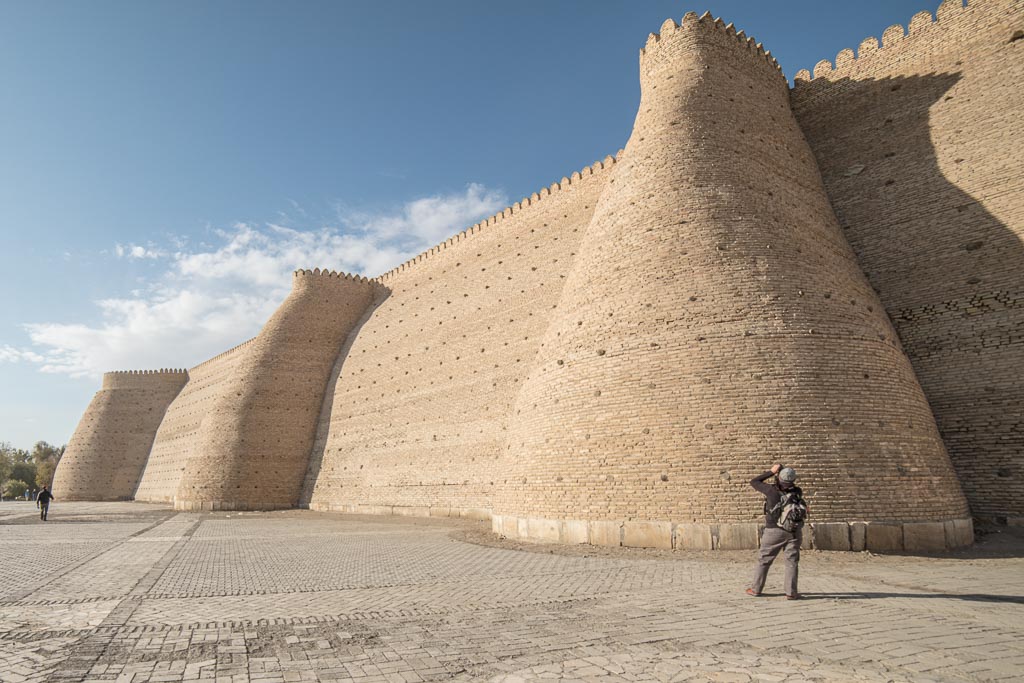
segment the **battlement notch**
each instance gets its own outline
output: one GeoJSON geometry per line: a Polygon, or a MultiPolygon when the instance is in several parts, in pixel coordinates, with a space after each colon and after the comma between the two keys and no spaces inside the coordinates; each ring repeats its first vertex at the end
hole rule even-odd
{"type": "Polygon", "coordinates": [[[914,49],[924,36],[934,36],[936,31],[945,31],[957,21],[976,11],[981,11],[983,5],[997,5],[1002,0],[971,0],[966,6],[963,0],[944,0],[934,16],[928,11],[922,11],[913,15],[905,27],[900,24],[890,25],[882,34],[881,41],[872,36],[862,40],[856,52],[849,48],[841,50],[833,61],[823,59],[816,63],[812,70],[802,69],[794,75],[794,88],[819,80],[834,81],[870,67],[876,61],[883,63],[885,59],[879,59],[878,54],[888,59],[893,51],[914,49]]]}
{"type": "Polygon", "coordinates": [[[560,181],[543,188],[518,202],[460,232],[448,239],[415,256],[373,279],[376,283],[383,283],[433,254],[439,253],[451,245],[478,233],[485,228],[492,227],[504,219],[509,218],[536,204],[546,198],[579,183],[585,182],[611,168],[621,157],[624,151],[620,149],[614,157],[610,155],[578,171],[573,172],[569,177],[563,177],[560,181]]]}
{"type": "Polygon", "coordinates": [[[646,44],[640,50],[641,69],[651,71],[674,59],[678,50],[678,41],[692,40],[695,33],[709,36],[723,45],[734,45],[742,52],[748,54],[755,62],[765,65],[778,76],[784,78],[781,68],[777,61],[763,45],[736,28],[732,23],[726,23],[719,17],[713,17],[708,11],[699,17],[695,11],[685,14],[678,25],[673,18],[666,19],[659,32],[649,34],[646,44]]]}

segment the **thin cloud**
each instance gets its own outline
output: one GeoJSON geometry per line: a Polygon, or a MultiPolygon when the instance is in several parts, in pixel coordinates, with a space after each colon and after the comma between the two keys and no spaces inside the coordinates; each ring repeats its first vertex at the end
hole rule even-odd
{"type": "Polygon", "coordinates": [[[22,349],[18,349],[9,345],[0,346],[0,362],[24,362],[41,363],[46,360],[43,356],[30,350],[22,349]]]}
{"type": "Polygon", "coordinates": [[[168,252],[160,249],[156,249],[151,246],[147,247],[131,244],[126,245],[116,244],[114,248],[115,255],[119,258],[124,258],[136,260],[141,259],[159,259],[168,256],[168,252]]]}
{"type": "Polygon", "coordinates": [[[190,246],[188,240],[172,237],[168,246],[115,245],[113,254],[120,260],[147,259],[164,268],[122,297],[97,301],[99,321],[93,324],[37,323],[25,325],[34,349],[29,350],[0,347],[0,361],[39,363],[41,371],[76,376],[97,376],[107,370],[170,367],[189,367],[255,335],[288,293],[294,269],[319,267],[373,276],[384,272],[508,204],[506,195],[473,183],[462,193],[415,199],[393,211],[376,213],[340,211],[335,225],[306,231],[273,223],[258,225],[239,223],[225,229],[211,230],[202,243],[190,246]]]}

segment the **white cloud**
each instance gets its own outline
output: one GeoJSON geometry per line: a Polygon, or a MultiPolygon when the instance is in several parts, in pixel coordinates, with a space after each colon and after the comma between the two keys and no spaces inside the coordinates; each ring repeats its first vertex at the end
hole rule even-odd
{"type": "Polygon", "coordinates": [[[30,351],[0,346],[0,361],[28,361],[39,364],[42,371],[77,376],[96,376],[108,370],[191,366],[255,335],[290,290],[292,270],[317,267],[376,276],[508,204],[505,195],[472,183],[464,193],[416,199],[391,212],[338,211],[338,225],[305,230],[273,224],[258,226],[240,223],[225,230],[214,230],[212,243],[190,247],[188,240],[170,236],[170,246],[119,244],[113,249],[117,259],[163,261],[167,267],[122,297],[97,301],[100,320],[96,324],[38,323],[25,325],[35,349],[30,351]]]}
{"type": "Polygon", "coordinates": [[[17,362],[24,361],[36,363],[40,363],[44,361],[44,357],[30,350],[22,349],[18,349],[9,345],[0,346],[0,362],[17,362]]]}
{"type": "Polygon", "coordinates": [[[165,257],[169,254],[164,250],[153,248],[153,246],[145,247],[138,245],[129,244],[129,245],[116,244],[114,250],[115,255],[119,258],[124,258],[136,260],[139,259],[157,259],[165,257]]]}

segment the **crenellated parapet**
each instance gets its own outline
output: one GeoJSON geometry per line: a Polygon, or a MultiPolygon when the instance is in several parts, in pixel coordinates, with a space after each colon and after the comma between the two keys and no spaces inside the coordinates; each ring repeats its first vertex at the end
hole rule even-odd
{"type": "Polygon", "coordinates": [[[607,173],[622,155],[623,150],[619,150],[616,156],[607,156],[603,159],[543,188],[518,202],[460,232],[448,239],[377,277],[376,280],[383,283],[428,258],[485,230],[498,225],[504,220],[519,215],[563,190],[579,187],[581,183],[604,182],[607,178],[607,173]]]}
{"type": "Polygon", "coordinates": [[[315,268],[313,269],[301,269],[294,271],[293,276],[296,280],[300,280],[307,281],[311,283],[321,283],[325,284],[350,282],[365,283],[371,279],[357,274],[352,274],[326,269],[315,268]],[[310,278],[319,278],[314,280],[310,278]]]}
{"type": "Polygon", "coordinates": [[[162,385],[181,387],[188,380],[188,369],[161,369],[159,370],[141,370],[113,371],[104,373],[102,383],[102,389],[131,388],[152,388],[162,385]]]}
{"type": "Polygon", "coordinates": [[[825,59],[819,60],[812,70],[802,69],[794,75],[794,84],[798,87],[820,79],[832,81],[864,74],[876,68],[886,69],[902,57],[914,55],[916,51],[943,51],[963,44],[964,36],[953,33],[960,23],[974,19],[972,15],[1002,4],[1008,9],[1012,9],[1013,0],[973,0],[966,6],[962,0],[944,0],[933,17],[932,12],[922,11],[914,14],[906,25],[898,24],[891,25],[882,33],[881,40],[873,36],[864,39],[855,51],[849,48],[841,50],[832,61],[825,59]]]}
{"type": "Polygon", "coordinates": [[[733,50],[738,48],[737,53],[746,55],[755,68],[764,68],[784,81],[781,68],[773,56],[762,44],[735,27],[732,23],[727,23],[707,12],[700,16],[695,12],[688,12],[678,24],[671,17],[664,22],[659,32],[649,34],[646,44],[640,51],[640,66],[642,72],[655,71],[667,65],[678,64],[679,53],[686,51],[696,35],[701,34],[700,41],[706,44],[713,43],[724,50],[733,50]]]}
{"type": "Polygon", "coordinates": [[[186,370],[141,370],[104,373],[101,390],[94,396],[79,423],[58,466],[53,483],[54,495],[63,500],[127,500],[132,498],[143,471],[156,433],[166,409],[190,378],[186,370]]]}

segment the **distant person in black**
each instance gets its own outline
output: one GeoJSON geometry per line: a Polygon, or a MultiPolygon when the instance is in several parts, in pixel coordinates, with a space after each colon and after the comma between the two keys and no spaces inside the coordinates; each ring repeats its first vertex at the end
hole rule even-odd
{"type": "Polygon", "coordinates": [[[775,510],[779,504],[784,493],[797,493],[802,497],[802,490],[794,484],[797,477],[794,469],[776,463],[770,470],[751,480],[750,485],[765,496],[765,525],[757,564],[751,586],[745,592],[750,595],[759,596],[763,589],[769,569],[777,556],[783,549],[786,563],[784,582],[784,588],[787,599],[798,599],[800,596],[797,589],[798,575],[798,567],[802,537],[802,529],[798,528],[792,532],[779,527],[775,510]],[[775,475],[777,481],[773,484],[765,482],[775,475]]]}
{"type": "Polygon", "coordinates": [[[48,509],[50,502],[54,497],[45,485],[36,498],[37,506],[40,510],[40,519],[43,521],[47,521],[48,509]]]}

